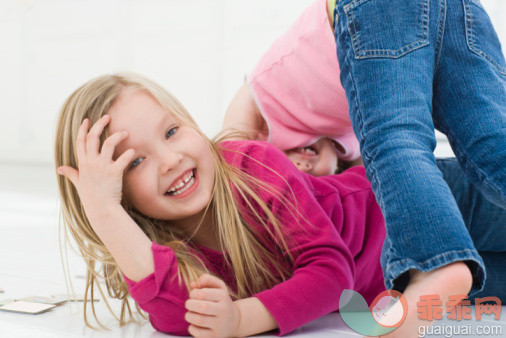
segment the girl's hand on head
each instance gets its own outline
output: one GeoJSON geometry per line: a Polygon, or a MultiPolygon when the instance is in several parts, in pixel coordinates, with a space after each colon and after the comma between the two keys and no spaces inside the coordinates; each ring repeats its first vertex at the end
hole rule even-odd
{"type": "Polygon", "coordinates": [[[190,323],[189,332],[192,336],[199,337],[230,337],[235,336],[240,323],[240,311],[236,304],[231,298],[224,282],[220,279],[214,276],[208,274],[204,274],[191,284],[190,298],[186,301],[185,306],[188,311],[185,315],[185,320],[190,323]]]}
{"type": "Polygon", "coordinates": [[[113,160],[113,154],[116,146],[128,136],[126,131],[114,133],[105,140],[100,151],[100,142],[99,138],[106,126],[110,121],[110,115],[103,115],[92,127],[88,133],[89,119],[85,119],[81,125],[76,138],[76,153],[78,161],[78,168],[76,169],[69,166],[62,166],[58,168],[58,173],[64,176],[70,180],[76,188],[86,212],[88,218],[96,212],[103,210],[110,204],[120,204],[122,196],[122,184],[123,172],[131,160],[134,154],[133,149],[129,149],[122,154],[115,160],[113,160]]]}

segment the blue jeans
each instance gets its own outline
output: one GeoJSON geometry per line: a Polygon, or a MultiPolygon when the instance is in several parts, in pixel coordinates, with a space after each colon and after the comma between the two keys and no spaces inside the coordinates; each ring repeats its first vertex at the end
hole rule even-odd
{"type": "Polygon", "coordinates": [[[473,292],[482,290],[485,279],[485,266],[478,253],[451,191],[436,163],[433,153],[436,143],[434,127],[446,134],[461,166],[469,180],[491,201],[502,208],[506,206],[506,64],[496,35],[489,18],[477,0],[338,0],[334,11],[338,61],[341,69],[341,82],[346,91],[352,125],[359,141],[366,171],[386,221],[387,234],[381,260],[387,288],[403,290],[409,281],[407,273],[409,269],[429,271],[456,261],[466,261],[473,275],[473,292]]]}
{"type": "Polygon", "coordinates": [[[459,164],[455,158],[437,159],[437,165],[441,172],[453,195],[461,213],[467,230],[470,235],[476,249],[483,260],[486,273],[486,278],[484,287],[481,292],[473,294],[473,297],[495,296],[500,298],[504,304],[506,300],[506,288],[504,288],[504,282],[506,279],[506,209],[501,208],[487,200],[480,190],[470,183],[459,164]]]}

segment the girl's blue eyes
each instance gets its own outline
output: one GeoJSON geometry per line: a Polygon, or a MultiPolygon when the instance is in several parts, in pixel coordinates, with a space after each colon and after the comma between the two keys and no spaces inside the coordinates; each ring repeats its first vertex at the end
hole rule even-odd
{"type": "MultiPolygon", "coordinates": [[[[167,139],[174,135],[178,128],[177,126],[175,127],[173,127],[168,130],[165,136],[166,138],[167,139]]],[[[138,158],[134,160],[131,163],[129,168],[132,169],[136,167],[142,160],[142,158],[138,158]]]]}
{"type": "Polygon", "coordinates": [[[139,158],[138,158],[133,161],[131,163],[130,167],[131,169],[135,167],[139,164],[141,159],[139,158]]]}
{"type": "Polygon", "coordinates": [[[168,138],[172,136],[173,134],[174,136],[174,134],[178,128],[179,127],[173,127],[169,129],[166,134],[166,138],[168,138]]]}

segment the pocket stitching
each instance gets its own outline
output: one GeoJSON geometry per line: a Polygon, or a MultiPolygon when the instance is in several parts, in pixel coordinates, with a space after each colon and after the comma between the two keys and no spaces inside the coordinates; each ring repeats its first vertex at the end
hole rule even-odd
{"type": "Polygon", "coordinates": [[[486,53],[484,52],[474,44],[475,39],[474,38],[473,29],[472,25],[473,21],[471,9],[469,1],[464,0],[465,22],[466,42],[470,51],[483,58],[487,60],[491,65],[495,67],[498,72],[502,75],[506,75],[506,68],[502,66],[496,61],[492,58],[486,53]]]}
{"type": "Polygon", "coordinates": [[[422,14],[423,19],[422,21],[423,37],[420,39],[410,43],[396,50],[382,49],[371,49],[362,51],[357,37],[359,34],[356,29],[355,23],[353,19],[353,12],[352,10],[362,3],[370,0],[354,0],[343,7],[348,21],[348,28],[350,31],[350,35],[355,53],[355,58],[360,59],[375,56],[383,56],[393,58],[399,58],[416,49],[425,46],[429,44],[428,37],[428,23],[429,9],[427,4],[428,0],[425,0],[424,5],[424,10],[422,14]]]}

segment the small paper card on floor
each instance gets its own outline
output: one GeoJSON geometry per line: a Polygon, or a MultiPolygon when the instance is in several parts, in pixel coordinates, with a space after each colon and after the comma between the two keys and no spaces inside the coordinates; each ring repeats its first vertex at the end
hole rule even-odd
{"type": "Polygon", "coordinates": [[[41,303],[53,305],[59,305],[64,303],[68,301],[67,297],[54,297],[32,296],[28,297],[21,298],[16,300],[19,300],[29,302],[41,303]]]}
{"type": "Polygon", "coordinates": [[[55,307],[55,305],[51,305],[47,304],[37,303],[22,301],[16,301],[5,305],[0,306],[0,310],[5,311],[17,312],[21,313],[34,314],[38,314],[49,310],[55,307]]]}
{"type": "Polygon", "coordinates": [[[0,306],[2,306],[6,304],[8,304],[15,301],[14,299],[1,299],[0,302],[0,306]]]}

